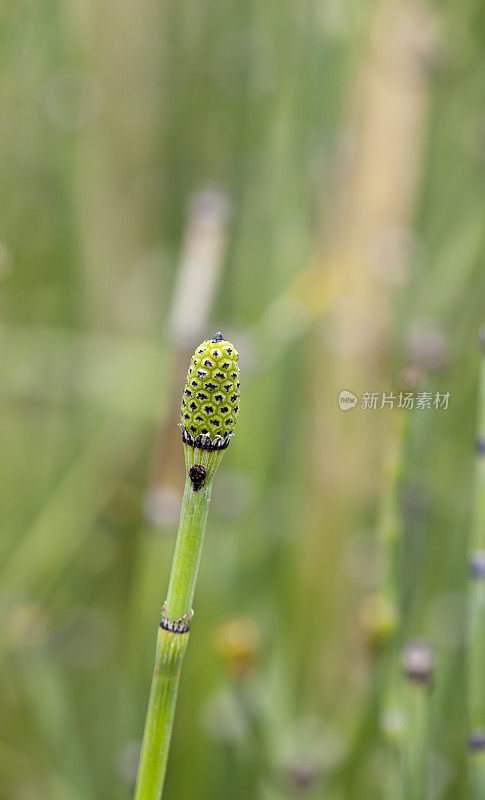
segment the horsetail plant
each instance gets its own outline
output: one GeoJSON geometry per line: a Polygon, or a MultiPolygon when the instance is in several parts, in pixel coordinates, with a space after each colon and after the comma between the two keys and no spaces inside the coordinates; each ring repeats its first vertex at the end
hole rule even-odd
{"type": "Polygon", "coordinates": [[[469,736],[468,741],[471,794],[472,800],[485,797],[485,328],[481,333],[481,342],[482,358],[480,380],[477,443],[477,456],[475,500],[470,547],[469,567],[470,571],[469,606],[469,655],[468,678],[469,706],[469,736]]]}
{"type": "Polygon", "coordinates": [[[162,617],[157,638],[155,663],[135,792],[135,800],[159,800],[162,793],[174,717],[180,671],[188,641],[190,622],[193,616],[192,605],[203,543],[213,479],[234,430],[239,404],[239,379],[238,354],[233,345],[224,339],[221,333],[216,333],[212,338],[203,342],[196,350],[189,367],[181,404],[181,427],[186,469],[186,479],[178,531],[167,596],[162,608],[162,617]]]}
{"type": "MultiPolygon", "coordinates": [[[[410,424],[409,414],[404,405],[395,410],[389,422],[389,431],[387,445],[384,456],[384,469],[381,498],[377,527],[377,532],[383,566],[378,603],[374,605],[378,611],[375,621],[376,628],[375,635],[379,635],[381,643],[387,646],[387,653],[396,648],[401,619],[401,583],[399,566],[403,535],[403,519],[400,494],[400,486],[403,476],[405,464],[405,450],[410,424]]],[[[414,392],[421,382],[422,374],[415,365],[410,364],[399,372],[396,381],[400,399],[414,392]]]]}
{"type": "MultiPolygon", "coordinates": [[[[386,745],[383,751],[383,778],[391,798],[397,796],[393,788],[401,782],[397,767],[400,760],[399,741],[401,730],[394,722],[400,715],[399,687],[401,678],[398,661],[399,645],[402,639],[401,612],[401,585],[400,562],[403,534],[403,523],[400,492],[405,463],[405,449],[409,428],[409,414],[400,398],[400,404],[389,417],[383,454],[383,467],[380,496],[376,521],[376,540],[380,570],[380,578],[377,590],[364,598],[360,610],[360,618],[367,648],[372,656],[371,691],[367,709],[360,729],[357,744],[360,760],[366,754],[369,740],[368,730],[374,723],[378,725],[386,745]]],[[[401,398],[415,389],[419,382],[420,374],[415,367],[409,365],[398,373],[395,384],[401,398]]]]}
{"type": "MultiPolygon", "coordinates": [[[[369,676],[369,691],[356,733],[347,768],[347,786],[350,791],[357,787],[364,762],[369,753],[370,731],[379,724],[385,735],[385,719],[395,714],[396,642],[399,623],[399,607],[400,593],[398,564],[402,529],[399,499],[399,487],[403,466],[403,445],[407,428],[407,413],[401,409],[389,420],[390,426],[384,453],[382,484],[376,522],[376,541],[380,566],[380,578],[377,590],[364,597],[359,608],[359,618],[365,644],[371,658],[369,676]]],[[[395,799],[394,785],[399,783],[400,776],[396,774],[395,736],[391,746],[389,740],[383,750],[382,769],[382,779],[390,798],[395,799]]]]}
{"type": "Polygon", "coordinates": [[[430,699],[433,682],[434,664],[434,655],[432,647],[428,642],[419,639],[407,642],[401,653],[401,665],[404,675],[404,683],[402,687],[402,706],[404,714],[404,728],[400,744],[402,769],[401,774],[401,797],[405,800],[426,800],[429,796],[429,777],[428,772],[431,705],[430,699]]]}
{"type": "MultiPolygon", "coordinates": [[[[424,800],[427,789],[427,774],[430,695],[432,680],[433,653],[429,645],[421,640],[412,641],[404,646],[403,602],[400,562],[404,531],[400,486],[404,472],[406,444],[410,423],[405,404],[399,406],[389,421],[388,440],[384,455],[384,466],[381,499],[377,522],[377,536],[382,564],[381,580],[378,592],[365,599],[361,617],[368,645],[374,656],[373,704],[367,714],[377,712],[378,722],[385,745],[382,763],[382,780],[386,796],[393,800],[424,800]]],[[[420,385],[423,375],[418,365],[410,364],[399,373],[396,381],[400,398],[410,394],[420,385]]]]}

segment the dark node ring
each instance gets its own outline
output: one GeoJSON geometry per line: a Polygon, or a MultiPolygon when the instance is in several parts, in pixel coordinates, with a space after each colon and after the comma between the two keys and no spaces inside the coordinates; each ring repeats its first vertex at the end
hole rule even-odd
{"type": "Polygon", "coordinates": [[[471,577],[477,579],[485,579],[485,551],[477,551],[471,555],[469,565],[471,577]]]}
{"type": "Polygon", "coordinates": [[[166,604],[164,603],[162,610],[162,616],[160,626],[163,629],[173,633],[183,634],[188,632],[190,628],[190,622],[194,615],[193,610],[185,614],[181,618],[171,621],[166,617],[165,612],[166,604]]]}
{"type": "Polygon", "coordinates": [[[471,733],[468,738],[468,747],[470,751],[475,752],[479,752],[485,750],[485,730],[478,730],[471,733]]]}
{"type": "Polygon", "coordinates": [[[161,628],[167,631],[174,633],[180,634],[187,633],[190,628],[188,621],[177,620],[172,622],[166,618],[162,618],[160,625],[161,628]]]}
{"type": "Polygon", "coordinates": [[[181,426],[182,432],[182,441],[187,444],[193,447],[208,451],[217,451],[226,449],[230,443],[231,434],[225,438],[219,436],[212,440],[209,435],[201,434],[194,438],[187,430],[185,427],[181,426]]]}
{"type": "Polygon", "coordinates": [[[477,439],[476,446],[477,453],[481,456],[485,456],[485,438],[481,437],[477,439]]]}

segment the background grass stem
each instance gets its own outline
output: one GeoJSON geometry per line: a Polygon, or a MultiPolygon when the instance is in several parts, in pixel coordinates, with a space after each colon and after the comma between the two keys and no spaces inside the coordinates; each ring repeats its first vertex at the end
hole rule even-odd
{"type": "Polygon", "coordinates": [[[482,358],[480,378],[478,417],[476,482],[475,489],[475,504],[471,537],[469,566],[470,576],[469,605],[469,632],[470,638],[468,676],[469,706],[469,763],[472,800],[482,798],[485,793],[485,341],[482,333],[482,358]]]}

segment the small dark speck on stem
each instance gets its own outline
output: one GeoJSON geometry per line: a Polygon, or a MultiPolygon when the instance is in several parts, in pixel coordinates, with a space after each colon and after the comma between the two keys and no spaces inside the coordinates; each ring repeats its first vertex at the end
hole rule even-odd
{"type": "Polygon", "coordinates": [[[193,465],[189,470],[188,474],[191,481],[192,485],[194,491],[199,491],[205,483],[206,476],[206,472],[205,468],[201,465],[193,465]]]}

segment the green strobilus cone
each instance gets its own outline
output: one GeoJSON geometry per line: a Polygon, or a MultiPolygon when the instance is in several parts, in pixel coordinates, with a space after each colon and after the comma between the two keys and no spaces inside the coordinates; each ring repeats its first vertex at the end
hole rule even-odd
{"type": "Polygon", "coordinates": [[[181,426],[186,468],[186,479],[178,531],[167,596],[162,609],[162,620],[158,631],[155,663],[135,792],[135,800],[159,800],[162,793],[174,716],[180,671],[188,640],[194,593],[206,525],[208,509],[214,475],[233,434],[239,406],[239,377],[238,354],[233,345],[218,333],[197,347],[189,367],[181,404],[181,426]]]}

